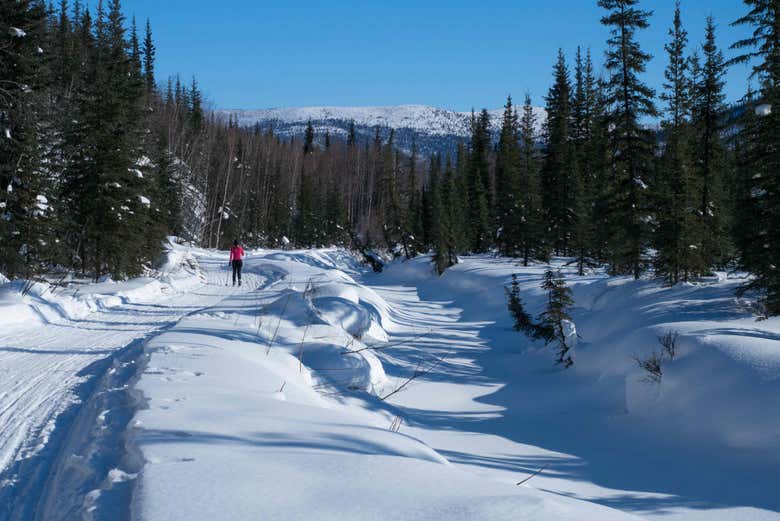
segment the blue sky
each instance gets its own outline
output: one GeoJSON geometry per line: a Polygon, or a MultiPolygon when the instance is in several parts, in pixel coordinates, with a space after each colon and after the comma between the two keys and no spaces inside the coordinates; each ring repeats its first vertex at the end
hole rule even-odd
{"type": "MultiPolygon", "coordinates": [[[[595,0],[501,1],[347,1],[183,0],[124,0],[126,13],[140,19],[151,18],[158,51],[158,77],[179,73],[186,78],[196,75],[207,97],[220,108],[256,108],[311,105],[384,105],[419,103],[459,110],[501,106],[508,93],[520,100],[527,90],[540,105],[550,83],[551,68],[559,46],[572,58],[578,44],[591,49],[599,68],[608,31],[598,21],[602,13],[595,0]]],[[[701,43],[706,15],[711,14],[716,18],[720,46],[729,57],[728,45],[746,33],[745,28],[732,28],[728,24],[746,11],[739,0],[683,0],[683,19],[693,46],[701,43]]],[[[650,29],[641,32],[642,47],[655,56],[648,69],[647,82],[660,89],[665,59],[663,50],[674,7],[674,0],[644,0],[643,7],[654,11],[650,29]]],[[[729,100],[737,99],[746,90],[748,71],[743,65],[729,71],[727,93],[729,100]]]]}

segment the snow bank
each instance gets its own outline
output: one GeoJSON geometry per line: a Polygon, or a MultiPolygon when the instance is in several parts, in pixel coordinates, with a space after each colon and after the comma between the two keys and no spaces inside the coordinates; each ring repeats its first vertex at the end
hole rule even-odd
{"type": "Polygon", "coordinates": [[[45,282],[13,281],[0,285],[0,327],[18,327],[38,323],[54,322],[64,319],[80,319],[93,312],[133,302],[149,301],[167,292],[190,290],[205,282],[205,277],[193,256],[182,247],[170,243],[161,270],[152,277],[142,277],[116,283],[108,276],[103,277],[100,282],[94,283],[69,277],[63,281],[65,287],[57,287],[45,282]]]}
{"type": "Polygon", "coordinates": [[[22,283],[11,283],[6,280],[0,287],[0,329],[5,329],[14,327],[20,324],[34,324],[40,322],[40,317],[21,295],[22,283]]]}
{"type": "Polygon", "coordinates": [[[780,461],[780,405],[768,397],[780,395],[780,317],[758,322],[749,305],[735,297],[735,291],[745,281],[723,279],[668,287],[649,281],[602,280],[577,289],[574,296],[583,308],[577,312],[579,331],[588,346],[589,354],[580,358],[581,369],[602,378],[621,373],[625,390],[625,407],[631,414],[653,426],[695,439],[707,439],[733,448],[769,451],[780,461]],[[632,357],[643,358],[662,350],[658,337],[668,333],[678,333],[675,359],[665,359],[660,383],[650,385],[632,357]]]}
{"type": "MultiPolygon", "coordinates": [[[[547,301],[540,287],[546,265],[522,266],[512,260],[485,256],[468,256],[440,278],[432,273],[429,257],[390,264],[383,274],[369,278],[386,294],[409,300],[402,287],[422,298],[425,308],[451,307],[459,311],[458,321],[469,335],[454,329],[426,336],[424,344],[446,346],[458,361],[447,369],[469,375],[476,383],[455,385],[445,370],[399,398],[420,427],[413,432],[436,448],[446,450],[468,467],[503,480],[528,468],[528,461],[546,462],[550,469],[534,479],[531,485],[631,511],[673,519],[773,519],[780,506],[776,492],[780,446],[780,317],[759,321],[753,313],[753,301],[735,298],[735,291],[746,279],[721,273],[716,277],[669,287],[658,281],[609,276],[599,271],[580,277],[566,259],[555,259],[552,265],[563,270],[575,300],[569,332],[577,342],[577,359],[569,370],[554,365],[554,350],[513,330],[503,289],[517,273],[526,312],[536,318],[547,301]],[[662,367],[659,382],[651,380],[635,359],[644,360],[659,353],[662,367]],[[674,357],[664,353],[658,336],[677,334],[674,357]],[[443,419],[426,411],[439,406],[470,412],[462,418],[456,412],[443,419]],[[500,410],[499,419],[491,420],[492,407],[500,410]],[[463,429],[477,431],[481,434],[464,436],[463,429]],[[472,409],[484,417],[474,421],[472,409]]],[[[424,348],[386,353],[399,366],[427,352],[424,348]]]]}
{"type": "MultiPolygon", "coordinates": [[[[768,397],[780,395],[780,317],[759,321],[753,314],[750,302],[735,297],[736,289],[746,281],[742,278],[727,278],[725,274],[697,283],[682,283],[670,288],[657,281],[607,276],[601,272],[581,277],[562,259],[553,264],[563,269],[574,296],[573,321],[566,324],[568,338],[579,345],[579,356],[570,374],[588,378],[585,385],[591,389],[598,388],[611,403],[629,412],[638,421],[661,425],[676,433],[698,438],[717,439],[728,446],[768,450],[780,459],[780,403],[768,397]],[[658,337],[670,332],[678,333],[675,359],[665,362],[660,384],[649,384],[636,361],[662,349],[658,337]]],[[[432,275],[428,257],[390,265],[385,282],[415,281],[426,296],[454,299],[471,318],[487,319],[508,325],[509,321],[504,290],[513,272],[518,274],[523,302],[528,312],[535,317],[542,309],[546,298],[538,285],[546,266],[538,265],[525,268],[505,259],[469,257],[439,278],[432,275]]],[[[553,352],[517,333],[502,333],[494,338],[501,342],[510,341],[547,363],[553,352]]],[[[588,392],[585,399],[594,399],[594,393],[588,392]]],[[[580,384],[574,377],[571,386],[580,384]]]]}

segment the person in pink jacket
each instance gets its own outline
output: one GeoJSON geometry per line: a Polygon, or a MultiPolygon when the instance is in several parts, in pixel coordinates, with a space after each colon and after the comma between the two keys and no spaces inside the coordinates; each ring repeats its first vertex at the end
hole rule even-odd
{"type": "Polygon", "coordinates": [[[233,286],[236,286],[236,280],[238,280],[238,286],[241,286],[241,273],[243,265],[243,258],[245,255],[244,249],[239,245],[238,239],[235,239],[233,245],[230,250],[230,262],[233,272],[233,286]]]}

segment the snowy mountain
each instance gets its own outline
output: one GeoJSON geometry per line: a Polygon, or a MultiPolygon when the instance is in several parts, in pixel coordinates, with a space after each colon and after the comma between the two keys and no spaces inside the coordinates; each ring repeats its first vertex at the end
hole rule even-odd
{"type": "MultiPolygon", "coordinates": [[[[414,141],[422,153],[454,151],[457,144],[469,138],[471,112],[459,112],[423,105],[400,105],[372,107],[305,107],[275,108],[256,110],[230,109],[217,111],[223,118],[233,117],[242,126],[260,125],[263,129],[272,126],[278,135],[285,137],[301,137],[304,133],[307,124],[310,120],[321,139],[327,130],[331,136],[346,137],[351,120],[355,123],[356,134],[359,140],[372,139],[377,126],[384,138],[394,128],[396,141],[404,150],[409,150],[414,141]]],[[[503,108],[489,110],[495,132],[500,128],[503,108]]],[[[535,107],[538,132],[546,114],[543,108],[535,107]]]]}

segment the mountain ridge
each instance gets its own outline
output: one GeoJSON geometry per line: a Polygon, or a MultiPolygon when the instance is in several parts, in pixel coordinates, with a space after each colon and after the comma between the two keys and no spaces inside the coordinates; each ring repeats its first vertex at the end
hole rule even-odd
{"type": "MultiPolygon", "coordinates": [[[[420,104],[381,106],[318,106],[280,107],[261,109],[221,109],[216,111],[217,115],[235,120],[240,126],[249,127],[259,125],[263,130],[272,127],[277,135],[285,138],[302,137],[310,120],[320,141],[326,133],[338,138],[346,137],[350,123],[354,121],[356,136],[359,141],[373,138],[378,127],[381,137],[386,139],[391,129],[395,131],[396,143],[407,152],[411,150],[413,143],[421,153],[454,153],[458,143],[468,140],[471,133],[470,124],[471,112],[461,112],[420,104]]],[[[500,127],[504,108],[488,110],[493,131],[497,134],[500,127]]],[[[547,114],[542,107],[533,107],[537,120],[537,134],[547,114]]]]}

